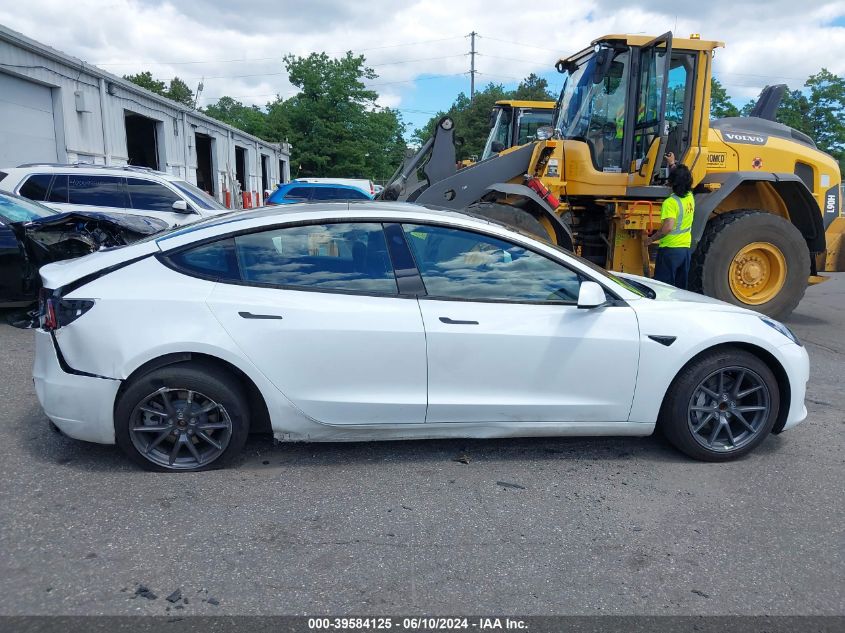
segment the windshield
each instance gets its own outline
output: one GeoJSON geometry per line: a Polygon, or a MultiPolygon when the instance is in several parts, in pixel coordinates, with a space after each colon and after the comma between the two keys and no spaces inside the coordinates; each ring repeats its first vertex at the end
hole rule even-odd
{"type": "Polygon", "coordinates": [[[598,54],[590,54],[578,61],[566,78],[556,110],[557,116],[555,127],[564,138],[584,141],[589,145],[594,165],[598,171],[617,173],[622,171],[622,157],[625,110],[628,79],[627,67],[629,62],[629,51],[625,50],[608,52],[614,56],[605,69],[598,69],[598,54]],[[594,83],[595,77],[604,75],[598,83],[594,83]]]}
{"type": "Polygon", "coordinates": [[[510,146],[510,135],[512,116],[512,110],[509,108],[504,108],[498,107],[497,109],[495,121],[491,129],[480,160],[484,160],[495,154],[499,151],[510,146]],[[494,151],[493,146],[496,142],[498,151],[494,151]],[[502,145],[499,149],[498,144],[502,145]]]}
{"type": "MultiPolygon", "coordinates": [[[[575,259],[580,263],[588,267],[603,278],[612,282],[628,291],[641,297],[654,298],[654,292],[649,288],[640,283],[618,277],[607,270],[567,249],[543,240],[547,245],[575,259]]],[[[532,235],[535,239],[537,237],[532,235]]]]}
{"type": "Polygon", "coordinates": [[[204,191],[186,181],[171,181],[172,184],[190,199],[193,203],[206,210],[223,210],[227,209],[214,198],[204,191]]]}
{"type": "Polygon", "coordinates": [[[0,215],[9,222],[27,222],[38,219],[50,217],[57,214],[57,212],[43,205],[21,198],[4,194],[0,194],[0,215]]]}

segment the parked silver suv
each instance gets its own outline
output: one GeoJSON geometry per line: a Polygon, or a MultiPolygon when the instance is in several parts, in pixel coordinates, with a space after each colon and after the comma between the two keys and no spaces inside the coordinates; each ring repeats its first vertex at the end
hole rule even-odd
{"type": "Polygon", "coordinates": [[[0,168],[0,190],[12,192],[64,212],[104,211],[139,215],[161,219],[171,226],[184,225],[203,218],[227,212],[226,208],[202,190],[178,177],[145,168],[126,166],[101,166],[86,164],[27,164],[14,168],[0,168]]]}

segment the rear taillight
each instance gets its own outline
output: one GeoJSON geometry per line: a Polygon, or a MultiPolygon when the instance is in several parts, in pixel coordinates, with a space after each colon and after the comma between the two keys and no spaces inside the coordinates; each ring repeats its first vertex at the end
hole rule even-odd
{"type": "Polygon", "coordinates": [[[42,289],[39,298],[39,315],[41,327],[47,331],[54,331],[73,322],[93,307],[95,301],[84,299],[62,299],[53,295],[50,289],[42,289]]]}

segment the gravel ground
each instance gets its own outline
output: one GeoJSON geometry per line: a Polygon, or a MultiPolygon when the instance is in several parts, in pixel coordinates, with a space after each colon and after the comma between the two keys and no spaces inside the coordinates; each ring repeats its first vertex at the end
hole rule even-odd
{"type": "Polygon", "coordinates": [[[73,441],[49,430],[31,384],[32,333],[0,324],[0,615],[45,614],[406,614],[410,613],[619,614],[845,614],[843,512],[845,328],[845,274],[810,290],[789,323],[808,346],[812,364],[807,422],[766,442],[743,461],[717,465],[696,463],[675,452],[661,439],[546,439],[392,442],[365,444],[273,445],[271,438],[251,438],[241,461],[233,469],[188,475],[152,474],[136,470],[116,448],[73,441]]]}

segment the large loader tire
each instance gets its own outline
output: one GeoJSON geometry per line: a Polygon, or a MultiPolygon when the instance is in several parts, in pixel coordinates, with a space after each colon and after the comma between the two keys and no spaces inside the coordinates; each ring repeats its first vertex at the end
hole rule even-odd
{"type": "MultiPolygon", "coordinates": [[[[476,202],[465,208],[467,212],[503,223],[518,230],[528,233],[541,239],[566,248],[572,249],[572,234],[565,235],[561,240],[556,234],[551,226],[547,227],[530,212],[519,207],[493,202],[476,202]],[[565,243],[568,237],[569,243],[565,243]]],[[[568,230],[568,226],[563,228],[568,230]]]]}
{"type": "Polygon", "coordinates": [[[784,318],[790,314],[804,296],[810,272],[810,259],[807,243],[797,228],[784,218],[760,210],[739,210],[722,214],[710,221],[692,258],[690,273],[690,289],[736,305],[752,309],[776,318],[784,318]]]}

